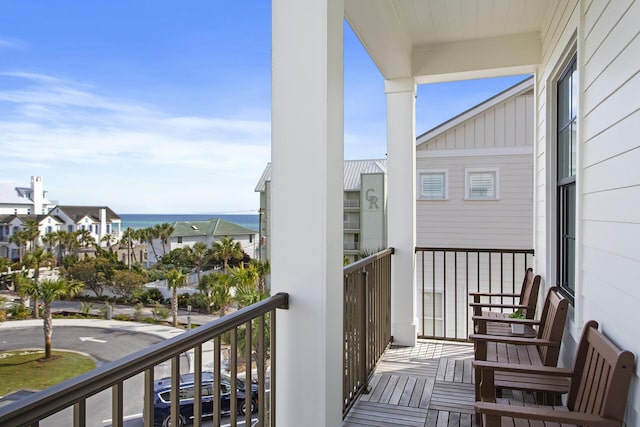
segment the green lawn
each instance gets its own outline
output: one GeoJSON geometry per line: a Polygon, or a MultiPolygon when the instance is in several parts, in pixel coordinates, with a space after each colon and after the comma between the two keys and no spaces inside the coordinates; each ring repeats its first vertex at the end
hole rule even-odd
{"type": "Polygon", "coordinates": [[[88,357],[76,353],[59,351],[53,351],[53,359],[45,361],[40,360],[44,355],[44,351],[27,350],[23,351],[14,351],[0,352],[0,397],[22,389],[40,390],[44,389],[93,369],[96,367],[95,362],[88,357]]]}

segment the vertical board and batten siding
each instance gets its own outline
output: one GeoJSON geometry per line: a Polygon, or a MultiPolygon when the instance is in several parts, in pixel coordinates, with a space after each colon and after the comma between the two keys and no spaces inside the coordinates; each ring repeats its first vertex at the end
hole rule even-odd
{"type": "MultiPolygon", "coordinates": [[[[640,341],[632,326],[640,323],[640,289],[637,282],[640,254],[638,243],[640,239],[640,49],[640,0],[621,0],[609,1],[594,0],[590,1],[566,1],[555,4],[556,10],[550,13],[543,43],[543,62],[537,79],[537,130],[536,203],[543,204],[536,209],[536,261],[539,272],[549,276],[551,262],[540,254],[546,244],[552,245],[555,237],[549,232],[550,239],[547,243],[544,238],[549,222],[547,205],[548,191],[544,184],[555,185],[548,178],[546,151],[554,137],[547,134],[550,128],[545,121],[550,117],[545,104],[549,98],[546,84],[554,77],[552,73],[572,34],[577,31],[579,84],[578,185],[578,252],[575,314],[565,342],[569,348],[577,338],[581,324],[590,319],[597,319],[603,332],[619,346],[640,355],[640,341]]],[[[626,425],[640,426],[640,383],[637,359],[627,407],[626,425]]],[[[554,277],[545,277],[548,286],[555,282],[554,277]]],[[[566,350],[562,362],[571,363],[566,350]]]]}
{"type": "Polygon", "coordinates": [[[534,124],[533,93],[526,93],[508,99],[473,116],[447,131],[435,136],[418,146],[417,171],[433,169],[447,170],[447,200],[417,200],[416,211],[417,246],[429,247],[494,248],[527,249],[532,248],[533,170],[533,130],[534,124]],[[465,200],[465,168],[498,168],[499,180],[499,200],[478,201],[465,200]],[[531,147],[531,154],[504,154],[497,149],[531,147]],[[420,153],[444,150],[451,156],[420,157],[420,153]],[[471,155],[466,150],[473,150],[475,154],[482,150],[481,155],[471,155]]]}

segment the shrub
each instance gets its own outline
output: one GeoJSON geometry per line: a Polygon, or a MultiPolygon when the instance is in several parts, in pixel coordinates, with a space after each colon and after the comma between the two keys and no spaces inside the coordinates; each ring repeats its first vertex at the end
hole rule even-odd
{"type": "Polygon", "coordinates": [[[166,320],[169,316],[171,312],[168,308],[159,304],[155,304],[157,305],[152,309],[152,314],[153,318],[157,321],[161,321],[166,320]]]}
{"type": "Polygon", "coordinates": [[[6,310],[2,309],[0,309],[0,322],[2,322],[6,320],[7,316],[6,310]]]}
{"type": "Polygon", "coordinates": [[[189,303],[193,308],[206,310],[208,313],[210,309],[210,298],[206,295],[202,293],[193,293],[189,299],[189,303]]]}
{"type": "Polygon", "coordinates": [[[6,311],[11,315],[12,318],[20,320],[27,319],[31,316],[32,310],[28,307],[21,303],[19,304],[15,304],[6,311]]]}
{"type": "Polygon", "coordinates": [[[179,294],[178,297],[178,307],[180,307],[186,309],[189,304],[190,304],[190,298],[189,294],[185,294],[187,293],[183,294],[179,294]]]}
{"type": "Polygon", "coordinates": [[[130,321],[131,319],[131,317],[125,314],[115,314],[117,315],[113,316],[113,319],[121,321],[130,321]]]}
{"type": "Polygon", "coordinates": [[[134,313],[133,317],[135,321],[143,321],[145,317],[144,313],[142,311],[144,307],[143,303],[139,303],[135,305],[134,309],[134,313]]]}
{"type": "Polygon", "coordinates": [[[90,312],[94,305],[93,303],[89,303],[81,302],[80,309],[80,311],[83,315],[87,316],[91,313],[90,312]]]}
{"type": "Polygon", "coordinates": [[[159,289],[155,288],[150,288],[144,290],[138,297],[141,303],[150,305],[154,305],[163,302],[164,300],[162,293],[159,289]]]}

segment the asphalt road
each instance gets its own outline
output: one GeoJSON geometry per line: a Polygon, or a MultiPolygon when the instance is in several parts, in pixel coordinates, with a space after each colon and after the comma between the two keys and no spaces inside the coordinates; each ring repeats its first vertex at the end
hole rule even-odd
{"type": "MultiPolygon", "coordinates": [[[[113,361],[163,340],[164,338],[151,334],[104,328],[73,326],[58,326],[53,329],[53,349],[73,350],[88,354],[96,361],[98,365],[113,361]]],[[[42,348],[44,340],[42,327],[20,327],[0,330],[0,351],[31,348],[42,348]]],[[[124,383],[124,418],[126,427],[143,427],[142,413],[143,373],[131,378],[124,383]]],[[[87,426],[104,427],[111,426],[111,390],[107,389],[87,400],[87,426]]],[[[73,410],[69,408],[40,422],[40,427],[67,427],[73,424],[73,410]]],[[[170,366],[168,362],[156,367],[154,371],[155,379],[170,376],[170,366]]],[[[184,374],[189,371],[189,363],[187,358],[183,357],[180,364],[181,370],[184,374]]],[[[203,426],[212,426],[211,421],[204,421],[203,426]]],[[[228,418],[223,418],[222,425],[227,425],[228,418]]],[[[238,422],[238,426],[244,426],[244,422],[238,422]]]]}
{"type": "MultiPolygon", "coordinates": [[[[63,326],[65,327],[54,327],[52,341],[53,349],[78,351],[90,355],[98,365],[113,361],[163,340],[160,336],[142,333],[132,333],[128,331],[90,327],[63,326]]],[[[28,327],[3,330],[0,336],[0,350],[10,350],[30,348],[42,348],[44,339],[42,327],[28,327]]],[[[124,382],[124,413],[131,422],[138,419],[139,423],[130,424],[142,426],[142,399],[137,397],[141,395],[143,388],[143,375],[140,374],[124,382]],[[128,399],[127,396],[136,396],[128,399]]],[[[108,389],[87,400],[88,426],[104,427],[111,424],[111,390],[108,389]]],[[[73,425],[71,408],[41,421],[40,426],[63,427],[73,425]]],[[[170,375],[170,367],[168,363],[158,366],[155,370],[154,374],[158,379],[170,375]]],[[[188,372],[189,367],[185,357],[181,366],[181,371],[188,372]]]]}
{"type": "MultiPolygon", "coordinates": [[[[161,341],[162,337],[142,333],[132,334],[127,331],[89,327],[80,327],[67,326],[63,327],[53,327],[52,348],[78,351],[91,355],[99,365],[108,362],[113,361],[161,341]]],[[[44,338],[42,326],[4,330],[0,336],[0,351],[17,349],[34,348],[43,348],[44,338]]]]}

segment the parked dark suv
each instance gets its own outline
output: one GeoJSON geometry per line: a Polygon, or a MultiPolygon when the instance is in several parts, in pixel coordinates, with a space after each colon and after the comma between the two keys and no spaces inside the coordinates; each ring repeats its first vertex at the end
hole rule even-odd
{"type": "MultiPolygon", "coordinates": [[[[155,381],[154,386],[154,425],[163,427],[182,426],[192,422],[194,414],[194,374],[180,375],[180,386],[179,390],[180,406],[179,410],[180,418],[176,424],[172,423],[170,415],[171,409],[171,378],[165,378],[155,381]]],[[[248,403],[246,398],[245,383],[238,378],[235,396],[239,413],[244,415],[249,405],[252,413],[257,410],[258,394],[257,384],[251,384],[251,397],[248,403]]],[[[212,372],[202,372],[202,413],[204,417],[213,415],[213,405],[214,376],[212,372]]],[[[231,391],[230,380],[229,376],[221,376],[220,392],[220,401],[221,415],[226,415],[230,413],[232,395],[231,391]]]]}

